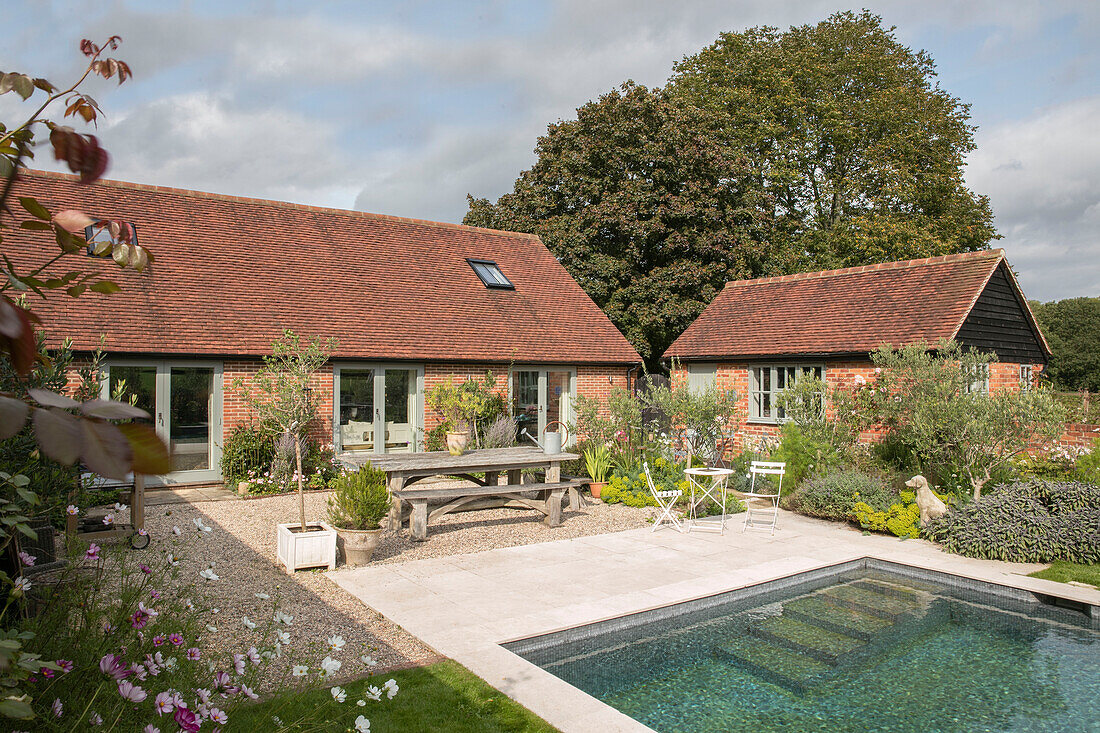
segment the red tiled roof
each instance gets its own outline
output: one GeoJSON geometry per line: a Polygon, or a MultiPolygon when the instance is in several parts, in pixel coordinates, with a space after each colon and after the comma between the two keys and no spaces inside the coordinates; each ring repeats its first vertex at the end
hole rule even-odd
{"type": "MultiPolygon", "coordinates": [[[[920,341],[933,342],[956,335],[980,294],[1004,257],[1003,249],[990,250],[826,271],[731,282],[663,355],[667,358],[700,359],[717,358],[871,353],[883,344],[897,346],[920,341]]],[[[1013,277],[1013,286],[1027,308],[1013,277]]]]}
{"type": "MultiPolygon", "coordinates": [[[[536,236],[378,215],[110,181],[83,188],[67,175],[28,171],[15,192],[34,196],[53,211],[74,207],[93,216],[127,220],[136,224],[139,242],[153,252],[156,262],[143,274],[117,268],[109,259],[65,257],[58,272],[86,266],[118,282],[124,291],[110,296],[91,294],[75,300],[56,293],[44,302],[32,297],[32,308],[44,321],[52,343],[70,336],[78,349],[91,349],[105,333],[108,352],[225,355],[264,355],[285,327],[303,335],[338,338],[337,358],[377,359],[620,364],[641,362],[639,355],[536,236]],[[465,258],[494,260],[515,286],[515,291],[486,289],[465,258]]],[[[49,235],[7,230],[3,251],[19,264],[40,264],[56,250],[49,235]]]]}

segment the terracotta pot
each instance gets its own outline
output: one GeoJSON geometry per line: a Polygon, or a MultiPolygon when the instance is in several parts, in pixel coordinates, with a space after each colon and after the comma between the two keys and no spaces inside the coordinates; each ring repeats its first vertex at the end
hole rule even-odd
{"type": "Polygon", "coordinates": [[[449,453],[454,456],[462,455],[469,440],[469,432],[446,432],[446,446],[449,453]]]}
{"type": "Polygon", "coordinates": [[[345,563],[350,566],[360,566],[369,563],[373,553],[380,542],[383,529],[365,530],[354,530],[337,528],[339,549],[343,554],[345,563]]]}
{"type": "Polygon", "coordinates": [[[603,488],[607,485],[607,482],[600,482],[590,481],[589,486],[590,492],[592,497],[599,499],[601,496],[601,492],[603,488]]]}

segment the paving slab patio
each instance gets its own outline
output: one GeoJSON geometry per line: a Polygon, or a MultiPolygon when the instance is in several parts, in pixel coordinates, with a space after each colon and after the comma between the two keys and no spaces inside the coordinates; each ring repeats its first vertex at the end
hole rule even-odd
{"type": "Polygon", "coordinates": [[[500,646],[502,642],[555,631],[719,593],[863,557],[904,563],[1039,592],[1051,593],[1100,606],[1100,592],[1023,576],[1045,566],[980,560],[945,554],[934,543],[863,534],[850,526],[783,512],[775,535],[757,531],[743,532],[736,516],[724,534],[641,529],[434,559],[334,571],[328,575],[333,581],[439,652],[451,657],[564,732],[648,731],[644,726],[500,646]]]}

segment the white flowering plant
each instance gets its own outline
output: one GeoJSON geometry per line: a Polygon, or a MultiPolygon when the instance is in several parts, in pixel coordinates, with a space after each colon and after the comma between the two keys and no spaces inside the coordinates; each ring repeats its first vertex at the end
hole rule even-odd
{"type": "MultiPolygon", "coordinates": [[[[145,733],[192,732],[225,726],[242,707],[251,705],[261,694],[293,689],[295,693],[334,686],[345,663],[354,654],[337,634],[325,640],[296,639],[291,612],[279,607],[278,594],[259,593],[248,614],[233,618],[213,606],[211,589],[220,582],[219,563],[212,562],[200,571],[185,570],[179,558],[204,550],[201,544],[217,540],[217,531],[200,517],[182,528],[177,526],[159,549],[137,553],[120,544],[112,547],[74,542],[65,569],[11,579],[10,601],[4,609],[4,636],[21,644],[13,661],[20,673],[8,672],[4,682],[8,697],[0,703],[2,716],[26,720],[29,727],[40,731],[131,730],[145,733]]],[[[361,716],[368,731],[369,719],[353,700],[349,710],[346,695],[333,694],[328,705],[310,710],[309,721],[291,719],[277,730],[324,730],[353,727],[361,716]]],[[[20,561],[31,568],[36,558],[28,555],[20,561]]]]}

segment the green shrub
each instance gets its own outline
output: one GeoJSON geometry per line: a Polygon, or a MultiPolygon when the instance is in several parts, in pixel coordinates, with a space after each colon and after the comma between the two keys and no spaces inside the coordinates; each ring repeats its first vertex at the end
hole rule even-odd
{"type": "Polygon", "coordinates": [[[792,488],[800,484],[809,475],[826,470],[828,466],[837,464],[838,456],[832,445],[826,441],[812,439],[793,423],[788,423],[783,426],[780,444],[769,460],[786,462],[786,472],[783,483],[792,488]]]}
{"type": "Polygon", "coordinates": [[[1093,441],[1091,449],[1087,449],[1079,455],[1076,462],[1075,469],[1075,476],[1078,481],[1087,483],[1100,485],[1100,437],[1093,441]]]}
{"type": "Polygon", "coordinates": [[[233,429],[223,444],[220,465],[225,485],[234,489],[238,483],[262,475],[269,470],[274,458],[275,448],[273,439],[255,425],[239,425],[233,429]]]}
{"type": "Polygon", "coordinates": [[[309,478],[311,488],[324,488],[339,475],[339,464],[332,448],[310,441],[306,445],[302,458],[303,474],[309,478]],[[320,486],[314,487],[314,480],[320,476],[320,486]]]}
{"type": "Polygon", "coordinates": [[[855,508],[858,503],[862,503],[876,510],[887,510],[899,497],[884,477],[871,475],[850,469],[842,469],[815,476],[806,481],[791,495],[787,505],[792,510],[811,516],[837,520],[854,521],[856,517],[855,508]]]}
{"type": "Polygon", "coordinates": [[[946,550],[971,557],[1017,562],[1048,562],[1060,560],[1082,563],[1100,563],[1100,486],[1094,484],[1029,480],[1003,486],[991,494],[931,522],[923,535],[941,544],[946,550]]]}
{"type": "Polygon", "coordinates": [[[594,445],[596,446],[586,447],[583,453],[587,475],[595,482],[606,482],[612,466],[611,456],[610,451],[606,445],[594,445]]]}
{"type": "Polygon", "coordinates": [[[362,530],[377,529],[390,508],[391,500],[386,484],[386,473],[373,467],[368,463],[361,466],[358,471],[342,473],[333,483],[333,492],[328,502],[329,515],[334,526],[341,529],[362,530]]]}

